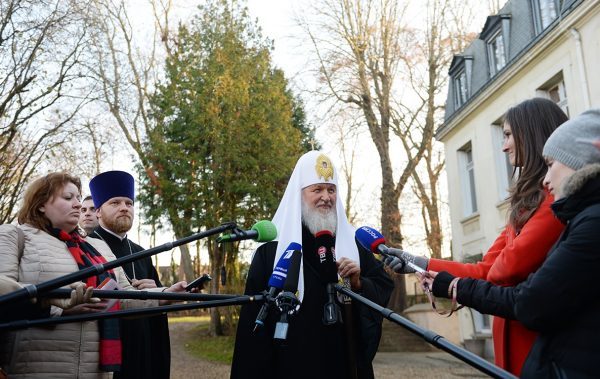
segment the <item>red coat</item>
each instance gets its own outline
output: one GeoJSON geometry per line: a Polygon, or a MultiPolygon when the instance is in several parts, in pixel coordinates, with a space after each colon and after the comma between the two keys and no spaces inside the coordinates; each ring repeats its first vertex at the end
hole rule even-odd
{"type": "MultiPolygon", "coordinates": [[[[436,259],[430,259],[428,269],[434,271],[446,271],[456,276],[487,280],[495,284],[505,286],[513,286],[523,281],[540,267],[549,251],[560,235],[564,226],[552,213],[550,206],[554,200],[553,196],[547,192],[544,201],[522,228],[518,236],[512,226],[507,226],[498,237],[480,262],[472,264],[436,259]]],[[[518,376],[536,337],[537,333],[529,330],[516,320],[509,320],[494,316],[492,331],[496,364],[506,370],[518,376]]]]}

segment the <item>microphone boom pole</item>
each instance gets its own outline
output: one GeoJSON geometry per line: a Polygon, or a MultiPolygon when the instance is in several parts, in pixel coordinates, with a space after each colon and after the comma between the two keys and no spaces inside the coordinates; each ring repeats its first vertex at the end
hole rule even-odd
{"type": "Polygon", "coordinates": [[[49,291],[94,275],[100,274],[110,269],[121,266],[128,263],[157,254],[205,237],[221,233],[227,230],[236,228],[236,224],[232,222],[228,222],[214,228],[206,230],[178,240],[170,242],[126,256],[117,259],[103,264],[97,264],[91,267],[34,285],[28,285],[19,290],[0,296],[0,308],[7,303],[17,300],[36,297],[40,293],[49,291]]]}
{"type": "Polygon", "coordinates": [[[482,372],[494,378],[517,378],[513,375],[478,356],[449,342],[442,336],[430,330],[425,329],[401,316],[388,308],[383,307],[368,299],[353,292],[349,289],[337,283],[335,287],[338,292],[348,296],[366,306],[377,311],[387,319],[401,326],[425,340],[425,341],[450,354],[482,372]]]}
{"type": "Polygon", "coordinates": [[[32,320],[20,320],[0,324],[0,330],[11,329],[23,329],[31,327],[53,325],[74,322],[93,321],[103,319],[126,317],[131,317],[148,316],[170,312],[226,306],[239,305],[263,300],[263,295],[257,295],[253,296],[241,295],[232,298],[187,304],[168,305],[156,307],[144,308],[139,308],[110,312],[102,312],[68,316],[56,317],[32,320]]]}
{"type": "MultiPolygon", "coordinates": [[[[92,297],[97,297],[103,299],[125,299],[148,300],[160,300],[183,301],[200,301],[219,300],[237,298],[241,295],[233,294],[208,294],[181,292],[168,292],[137,290],[100,290],[94,289],[92,292],[92,297]]],[[[70,298],[72,290],[60,288],[38,295],[42,298],[70,298]]]]}

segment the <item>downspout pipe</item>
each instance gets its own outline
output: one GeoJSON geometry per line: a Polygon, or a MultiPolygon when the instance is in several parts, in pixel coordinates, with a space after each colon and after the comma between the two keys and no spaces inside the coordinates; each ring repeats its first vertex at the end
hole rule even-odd
{"type": "Polygon", "coordinates": [[[575,46],[577,57],[578,68],[580,75],[580,79],[583,97],[584,105],[584,110],[590,109],[591,107],[589,92],[587,76],[586,72],[581,36],[579,32],[576,28],[571,28],[570,31],[571,35],[575,41],[575,46]]]}

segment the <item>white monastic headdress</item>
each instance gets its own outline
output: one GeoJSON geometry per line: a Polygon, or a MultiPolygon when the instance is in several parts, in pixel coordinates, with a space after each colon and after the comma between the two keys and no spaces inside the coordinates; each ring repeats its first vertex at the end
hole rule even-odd
{"type": "MultiPolygon", "coordinates": [[[[278,233],[277,239],[278,243],[274,264],[275,265],[288,245],[292,242],[302,243],[301,200],[302,202],[301,190],[307,186],[319,183],[329,183],[338,186],[338,177],[337,172],[328,157],[320,151],[310,151],[302,156],[297,162],[282,199],[272,221],[276,226],[278,233]]],[[[337,224],[335,250],[337,261],[344,256],[360,263],[358,251],[355,241],[355,228],[348,222],[341,199],[338,193],[336,204],[337,224]]],[[[303,266],[302,260],[299,277],[298,290],[298,298],[302,302],[304,291],[303,266]]]]}

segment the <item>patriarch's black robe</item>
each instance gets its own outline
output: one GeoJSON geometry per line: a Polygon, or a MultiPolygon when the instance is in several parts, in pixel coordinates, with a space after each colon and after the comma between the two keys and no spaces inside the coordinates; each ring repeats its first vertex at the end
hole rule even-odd
{"type": "MultiPolygon", "coordinates": [[[[289,318],[289,327],[285,347],[273,339],[276,324],[280,317],[279,312],[271,309],[263,327],[257,333],[253,332],[255,320],[262,303],[253,303],[242,306],[236,337],[231,374],[231,378],[302,378],[306,379],[329,378],[350,378],[348,356],[346,351],[347,335],[344,325],[340,323],[327,326],[322,323],[324,305],[327,301],[326,287],[315,268],[317,259],[315,238],[303,227],[304,289],[304,298],[299,312],[289,318]]],[[[372,361],[376,353],[381,335],[382,315],[353,301],[352,310],[356,348],[354,354],[359,378],[373,378],[372,361]]],[[[383,306],[387,304],[394,284],[379,261],[372,254],[359,246],[362,288],[359,294],[383,306]]],[[[258,294],[267,289],[269,277],[273,271],[277,242],[269,242],[259,247],[254,255],[246,283],[245,294],[250,295],[258,294]]]]}

